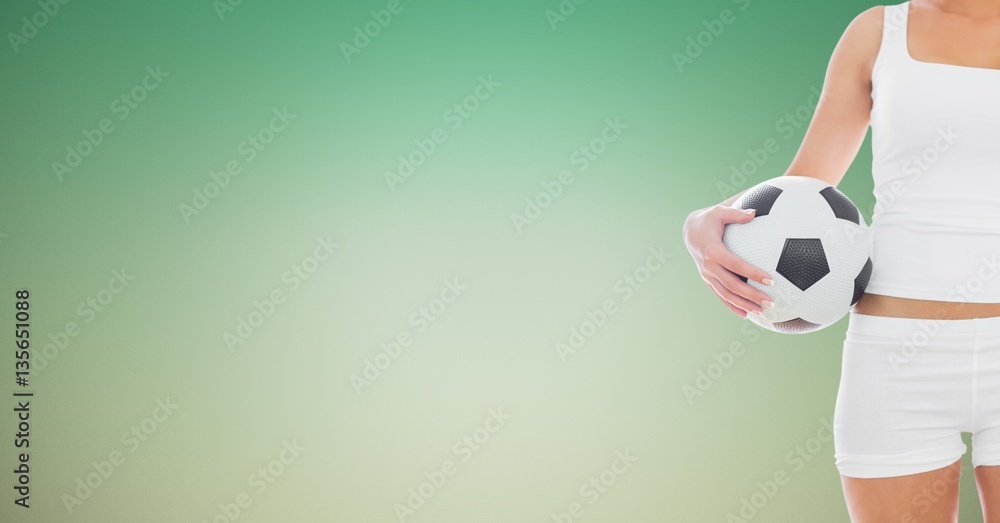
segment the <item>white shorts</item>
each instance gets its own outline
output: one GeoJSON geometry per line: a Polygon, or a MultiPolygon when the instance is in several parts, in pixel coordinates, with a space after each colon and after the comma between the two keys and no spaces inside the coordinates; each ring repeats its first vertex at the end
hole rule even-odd
{"type": "Polygon", "coordinates": [[[851,312],[843,349],[842,370],[834,417],[835,463],[842,476],[862,478],[893,477],[930,471],[948,466],[963,456],[967,449],[960,433],[972,433],[972,466],[1000,465],[1000,317],[950,320],[916,319],[864,315],[851,312]]]}

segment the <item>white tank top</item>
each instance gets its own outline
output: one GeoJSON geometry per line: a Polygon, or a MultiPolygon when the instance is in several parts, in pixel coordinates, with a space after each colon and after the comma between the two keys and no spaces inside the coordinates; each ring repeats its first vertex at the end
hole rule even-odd
{"type": "Polygon", "coordinates": [[[916,299],[983,303],[1000,302],[1000,70],[915,61],[909,53],[907,44],[909,1],[885,8],[882,43],[872,70],[872,105],[871,115],[874,193],[877,201],[872,218],[873,267],[867,293],[916,299]]]}

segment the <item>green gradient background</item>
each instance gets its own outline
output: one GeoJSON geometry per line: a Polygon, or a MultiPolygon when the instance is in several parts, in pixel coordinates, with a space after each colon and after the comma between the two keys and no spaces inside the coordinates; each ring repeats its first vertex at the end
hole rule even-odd
{"type": "MultiPolygon", "coordinates": [[[[209,0],[190,2],[71,2],[15,54],[9,45],[0,51],[3,126],[0,234],[4,322],[13,323],[13,290],[31,289],[35,351],[106,284],[112,270],[123,268],[136,279],[32,380],[32,509],[13,507],[10,472],[1,475],[0,522],[209,522],[247,486],[247,476],[277,457],[285,439],[306,449],[238,518],[239,522],[388,522],[427,472],[456,457],[451,447],[501,405],[512,417],[408,522],[543,522],[579,501],[589,522],[722,522],[777,469],[792,471],[784,456],[813,436],[833,413],[845,320],[819,333],[792,337],[754,330],[723,307],[699,279],[681,241],[680,224],[689,211],[722,200],[716,184],[770,136],[781,148],[747,184],[782,174],[801,140],[802,129],[785,141],[774,124],[808,100],[844,27],[868,2],[752,2],[696,61],[680,73],[671,57],[732,2],[591,1],[552,30],[544,15],[557,1],[469,2],[413,1],[349,64],[338,47],[387,2],[242,2],[220,22],[209,0]],[[349,379],[407,324],[411,313],[439,293],[444,279],[458,277],[469,289],[360,397],[349,379]],[[246,343],[230,354],[221,338],[303,258],[325,234],[341,247],[246,343]],[[597,136],[605,118],[618,116],[629,129],[521,235],[509,217],[569,164],[572,151],[597,136]],[[567,364],[553,348],[605,298],[616,298],[613,283],[644,262],[649,246],[661,246],[674,255],[567,364]],[[158,63],[170,76],[71,174],[60,183],[50,165],[110,112],[110,103],[158,63]],[[473,92],[481,74],[502,84],[406,183],[389,192],[382,175],[443,121],[441,113],[473,92]],[[124,449],[120,436],[168,397],[180,407],[71,515],[61,500],[112,451],[124,449]],[[186,225],[177,208],[231,159],[245,168],[206,210],[186,225]],[[748,350],[693,406],[681,390],[734,341],[748,350]],[[639,459],[597,503],[588,504],[577,490],[626,448],[639,459]],[[277,106],[297,117],[251,164],[236,152],[237,144],[264,126],[277,106]]],[[[752,520],[832,522],[848,520],[829,441],[752,520]]],[[[867,144],[840,187],[862,207],[872,208],[867,144]]],[[[4,471],[15,467],[13,402],[8,395],[0,422],[4,471]]],[[[15,32],[38,5],[3,3],[0,29],[15,32]]],[[[962,485],[963,521],[981,521],[968,468],[962,485]]],[[[13,353],[3,356],[3,389],[12,391],[13,353]]]]}

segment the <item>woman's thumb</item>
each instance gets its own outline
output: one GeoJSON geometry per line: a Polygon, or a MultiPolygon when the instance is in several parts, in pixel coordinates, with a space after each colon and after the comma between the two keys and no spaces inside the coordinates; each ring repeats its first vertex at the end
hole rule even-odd
{"type": "Polygon", "coordinates": [[[735,207],[726,207],[723,215],[722,215],[724,223],[745,223],[751,221],[755,216],[755,209],[742,209],[735,207]]]}

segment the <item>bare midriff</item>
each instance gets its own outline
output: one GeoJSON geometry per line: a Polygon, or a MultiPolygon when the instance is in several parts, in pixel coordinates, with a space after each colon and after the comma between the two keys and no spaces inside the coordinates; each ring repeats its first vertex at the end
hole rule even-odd
{"type": "Polygon", "coordinates": [[[922,300],[896,297],[865,293],[852,309],[853,312],[867,315],[925,319],[959,319],[980,318],[1000,316],[1000,303],[975,303],[922,300]]]}

